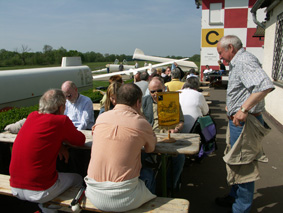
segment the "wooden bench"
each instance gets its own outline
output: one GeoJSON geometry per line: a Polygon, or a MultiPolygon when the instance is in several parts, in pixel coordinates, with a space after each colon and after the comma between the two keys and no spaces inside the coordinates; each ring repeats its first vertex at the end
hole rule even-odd
{"type": "Polygon", "coordinates": [[[210,82],[208,81],[200,81],[200,85],[202,86],[206,86],[210,84],[210,82]]]}
{"type": "Polygon", "coordinates": [[[100,103],[93,103],[93,110],[98,111],[100,111],[101,108],[100,103]]]}
{"type": "Polygon", "coordinates": [[[212,102],[212,101],[209,100],[205,102],[208,104],[208,105],[213,103],[212,102]]]}
{"type": "MultiPolygon", "coordinates": [[[[189,201],[185,199],[173,198],[158,197],[144,204],[138,208],[127,212],[129,213],[154,212],[189,212],[189,201]]],[[[52,204],[61,205],[60,211],[72,212],[70,205],[73,199],[79,191],[79,188],[70,188],[59,196],[46,204],[46,206],[52,204]]],[[[4,175],[0,174],[0,194],[9,196],[13,196],[11,191],[9,179],[10,179],[10,175],[4,175]]],[[[80,203],[81,209],[94,212],[103,212],[98,209],[85,197],[80,203]]]]}
{"type": "Polygon", "coordinates": [[[209,97],[210,96],[210,92],[206,91],[203,91],[202,93],[204,97],[209,97]]]}
{"type": "Polygon", "coordinates": [[[200,86],[199,89],[205,90],[209,90],[211,88],[208,86],[200,86]]]}

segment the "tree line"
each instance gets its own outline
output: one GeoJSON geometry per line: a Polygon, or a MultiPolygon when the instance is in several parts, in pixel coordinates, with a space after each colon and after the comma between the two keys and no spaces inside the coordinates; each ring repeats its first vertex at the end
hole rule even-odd
{"type": "MultiPolygon", "coordinates": [[[[32,65],[57,65],[61,64],[62,57],[67,57],[80,56],[83,63],[96,62],[109,62],[113,61],[113,62],[117,59],[120,61],[126,60],[128,61],[132,61],[132,55],[128,55],[122,54],[119,55],[115,54],[103,54],[96,52],[92,51],[84,53],[80,52],[76,50],[71,50],[67,51],[65,48],[61,47],[58,49],[53,49],[53,47],[49,45],[44,45],[42,52],[31,52],[31,49],[26,45],[22,45],[20,49],[16,49],[15,51],[10,51],[3,49],[0,50],[0,66],[4,67],[9,66],[32,65]]],[[[189,59],[193,61],[195,60],[199,61],[199,55],[196,54],[189,59]]],[[[167,58],[171,58],[180,59],[185,57],[180,56],[176,56],[166,56],[167,58]]]]}

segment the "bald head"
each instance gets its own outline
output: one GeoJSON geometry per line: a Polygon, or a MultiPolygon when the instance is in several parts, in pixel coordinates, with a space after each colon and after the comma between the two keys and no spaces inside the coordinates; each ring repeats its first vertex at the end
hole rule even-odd
{"type": "Polygon", "coordinates": [[[165,90],[165,88],[163,80],[161,77],[153,77],[149,83],[148,88],[150,92],[150,94],[152,97],[154,102],[157,102],[157,92],[164,92],[165,90]]]}
{"type": "Polygon", "coordinates": [[[63,92],[67,100],[68,100],[72,103],[73,103],[77,100],[78,96],[78,90],[74,82],[70,81],[66,81],[62,84],[61,89],[63,92]]]}

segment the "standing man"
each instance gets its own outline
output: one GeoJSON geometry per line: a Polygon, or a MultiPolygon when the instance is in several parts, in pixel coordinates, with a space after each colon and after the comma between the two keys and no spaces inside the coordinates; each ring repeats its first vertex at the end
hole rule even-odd
{"type": "Polygon", "coordinates": [[[121,62],[119,66],[119,71],[123,71],[124,69],[123,63],[121,62]]]}
{"type": "Polygon", "coordinates": [[[57,156],[65,156],[65,161],[69,161],[67,151],[62,142],[77,146],[83,146],[85,142],[85,136],[77,130],[69,118],[64,115],[65,105],[66,100],[62,91],[52,89],[44,93],[39,102],[39,111],[31,112],[19,132],[13,145],[12,155],[10,167],[10,184],[13,195],[20,199],[38,203],[44,213],[46,209],[42,204],[55,198],[70,187],[75,186],[81,186],[84,180],[78,174],[72,173],[58,173],[56,169],[56,162],[57,156]]]}
{"type": "Polygon", "coordinates": [[[86,191],[86,195],[91,202],[99,209],[105,211],[111,211],[122,212],[137,208],[144,203],[156,197],[148,190],[143,181],[139,178],[142,165],[141,162],[141,150],[144,146],[145,153],[154,151],[157,139],[149,123],[145,120],[140,111],[142,98],[142,93],[139,87],[134,84],[125,84],[119,88],[117,95],[117,103],[113,110],[105,112],[99,116],[93,129],[93,143],[91,153],[91,159],[89,164],[87,176],[85,179],[87,186],[86,191]]]}
{"type": "Polygon", "coordinates": [[[221,38],[216,46],[221,59],[229,62],[229,82],[227,90],[227,99],[226,104],[227,114],[229,121],[227,131],[227,149],[225,153],[224,160],[226,164],[227,172],[227,181],[232,187],[229,195],[224,198],[217,198],[216,203],[223,205],[232,204],[232,209],[233,213],[244,212],[249,212],[252,204],[254,191],[254,181],[260,178],[259,176],[257,160],[263,156],[261,144],[261,140],[268,131],[262,124],[264,124],[262,113],[264,110],[264,97],[275,88],[273,84],[262,68],[257,58],[242,47],[242,41],[236,36],[232,35],[228,35],[221,38]]]}
{"type": "Polygon", "coordinates": [[[135,68],[138,68],[139,66],[138,62],[136,60],[135,64],[135,68]]]}
{"type": "Polygon", "coordinates": [[[67,81],[62,84],[61,88],[67,100],[66,104],[66,108],[64,114],[68,116],[71,120],[77,129],[80,130],[91,129],[94,124],[94,119],[93,104],[90,98],[80,94],[75,84],[71,81],[67,81]]]}

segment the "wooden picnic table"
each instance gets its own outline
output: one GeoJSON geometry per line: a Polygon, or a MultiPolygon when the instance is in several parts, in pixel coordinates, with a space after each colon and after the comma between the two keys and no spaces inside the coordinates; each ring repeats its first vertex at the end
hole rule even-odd
{"type": "Polygon", "coordinates": [[[210,92],[206,91],[203,91],[202,93],[204,97],[209,97],[210,96],[210,92]]]}
{"type": "MultiPolygon", "coordinates": [[[[169,135],[166,133],[156,133],[157,138],[158,142],[155,148],[154,153],[175,154],[180,154],[193,155],[199,152],[200,137],[198,134],[188,133],[171,133],[171,138],[175,138],[177,142],[171,143],[167,143],[162,141],[169,135]]],[[[0,142],[9,143],[14,143],[14,142],[16,138],[17,134],[13,134],[8,132],[9,131],[4,131],[6,132],[0,133],[0,142]]],[[[76,148],[90,149],[92,145],[92,135],[91,130],[81,130],[81,131],[86,137],[86,141],[84,147],[78,147],[76,148]]]]}
{"type": "MultiPolygon", "coordinates": [[[[170,134],[171,138],[175,138],[177,142],[171,143],[166,143],[162,141],[166,138],[167,138],[168,134],[166,133],[156,133],[157,138],[158,142],[155,148],[154,153],[175,154],[180,154],[193,155],[199,152],[200,137],[198,134],[186,133],[174,133],[170,134]]],[[[86,142],[84,148],[91,148],[92,144],[92,137],[91,130],[81,130],[81,132],[83,132],[86,137],[86,142]]],[[[1,134],[0,135],[0,139],[1,141],[1,137],[3,133],[1,134]]]]}
{"type": "MultiPolygon", "coordinates": [[[[177,142],[169,143],[163,141],[168,137],[168,133],[156,133],[157,138],[158,142],[153,153],[161,154],[161,161],[162,183],[162,188],[163,196],[167,197],[167,195],[166,164],[168,155],[174,155],[178,154],[193,155],[197,154],[199,152],[200,142],[200,137],[198,134],[186,133],[174,133],[170,134],[170,137],[175,139],[177,142]]],[[[9,143],[14,143],[16,138],[17,134],[12,134],[7,131],[0,134],[0,142],[9,143]]],[[[86,137],[86,141],[84,147],[76,147],[78,148],[87,149],[91,149],[92,143],[92,135],[91,130],[80,130],[86,137]]]]}
{"type": "Polygon", "coordinates": [[[100,111],[101,106],[100,103],[93,103],[93,110],[100,111]]]}
{"type": "Polygon", "coordinates": [[[210,84],[210,82],[208,81],[201,81],[200,84],[202,86],[206,86],[210,84]]]}

